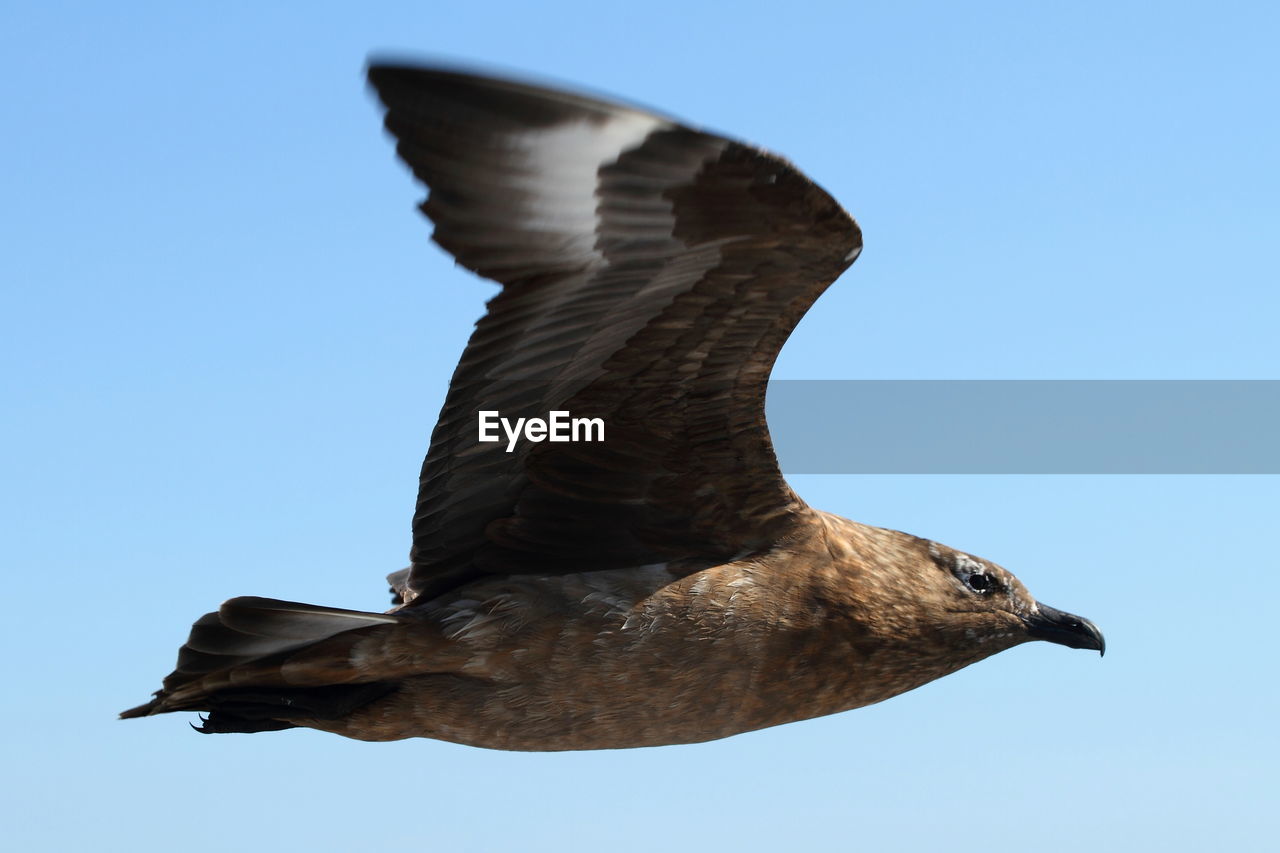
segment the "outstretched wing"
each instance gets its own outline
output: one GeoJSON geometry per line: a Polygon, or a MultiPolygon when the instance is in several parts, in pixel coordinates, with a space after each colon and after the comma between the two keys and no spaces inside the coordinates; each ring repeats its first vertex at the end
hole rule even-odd
{"type": "Polygon", "coordinates": [[[422,209],[435,225],[434,239],[465,267],[504,286],[480,320],[456,370],[422,471],[405,599],[435,594],[475,576],[496,573],[557,573],[658,563],[691,571],[775,544],[808,510],[780,475],[763,415],[767,378],[780,348],[807,308],[858,255],[862,239],[856,223],[829,195],[781,158],[638,109],[514,82],[434,69],[375,64],[368,77],[387,109],[386,127],[398,140],[398,153],[430,191],[422,209]],[[478,411],[495,411],[512,420],[560,411],[604,420],[605,442],[486,443],[478,442],[478,411]]]}

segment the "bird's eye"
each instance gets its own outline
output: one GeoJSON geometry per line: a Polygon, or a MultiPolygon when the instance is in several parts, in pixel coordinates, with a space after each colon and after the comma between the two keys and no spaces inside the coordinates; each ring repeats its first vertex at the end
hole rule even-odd
{"type": "Polygon", "coordinates": [[[985,594],[991,591],[995,586],[994,582],[989,575],[979,572],[969,574],[964,580],[967,586],[976,593],[981,594],[985,594]]]}

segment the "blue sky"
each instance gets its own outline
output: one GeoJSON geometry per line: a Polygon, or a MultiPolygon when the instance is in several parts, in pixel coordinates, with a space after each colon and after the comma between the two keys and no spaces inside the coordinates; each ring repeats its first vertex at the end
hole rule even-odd
{"type": "Polygon", "coordinates": [[[1277,11],[1265,3],[641,4],[166,4],[9,4],[0,13],[0,132],[6,156],[0,261],[0,362],[9,416],[0,421],[6,665],[0,819],[16,850],[111,849],[507,850],[800,849],[1061,851],[1267,849],[1277,827],[1276,527],[1277,477],[799,476],[791,482],[812,504],[867,522],[907,530],[992,558],[1016,572],[1043,601],[1092,617],[1109,637],[1106,659],[1041,643],[1019,648],[879,706],[700,746],[559,755],[504,754],[427,741],[367,745],[309,731],[201,738],[178,716],[124,723],[113,716],[155,690],[192,620],[230,595],[256,594],[373,610],[385,606],[383,574],[404,564],[417,470],[452,367],[491,287],[454,270],[413,208],[422,193],[396,161],[360,75],[370,53],[416,54],[522,70],[625,97],[785,153],[860,219],[867,249],[787,344],[775,375],[801,379],[1280,379],[1275,249],[1280,216],[1277,11]]]}

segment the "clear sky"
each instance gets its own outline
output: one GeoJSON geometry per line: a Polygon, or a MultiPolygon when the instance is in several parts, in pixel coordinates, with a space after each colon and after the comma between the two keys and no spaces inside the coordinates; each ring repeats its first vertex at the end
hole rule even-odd
{"type": "Polygon", "coordinates": [[[193,619],[237,593],[372,609],[386,606],[382,575],[405,564],[418,467],[453,365],[491,287],[454,270],[413,208],[422,193],[395,159],[361,75],[367,55],[388,50],[524,70],[632,99],[784,153],[844,203],[863,225],[867,250],[787,344],[776,375],[799,379],[1277,378],[1280,19],[1272,3],[649,3],[9,3],[0,12],[0,139],[4,148],[0,315],[3,394],[0,541],[6,592],[0,824],[12,850],[558,850],[1179,851],[1275,849],[1279,710],[1276,655],[1278,477],[801,476],[791,482],[814,505],[871,523],[907,530],[992,558],[1015,571],[1044,602],[1092,617],[1108,636],[1108,656],[1028,644],[879,706],[703,745],[601,753],[508,755],[428,741],[368,745],[309,731],[202,738],[179,715],[119,723],[114,715],[156,689],[193,619]]]}

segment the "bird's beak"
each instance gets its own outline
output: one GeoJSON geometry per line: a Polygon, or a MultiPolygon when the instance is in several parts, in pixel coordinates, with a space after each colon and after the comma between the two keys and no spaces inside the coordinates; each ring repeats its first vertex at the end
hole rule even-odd
{"type": "Polygon", "coordinates": [[[1069,647],[1096,650],[1101,654],[1105,654],[1105,640],[1099,629],[1088,619],[1058,610],[1040,603],[1036,612],[1023,620],[1031,637],[1064,645],[1069,647]]]}

